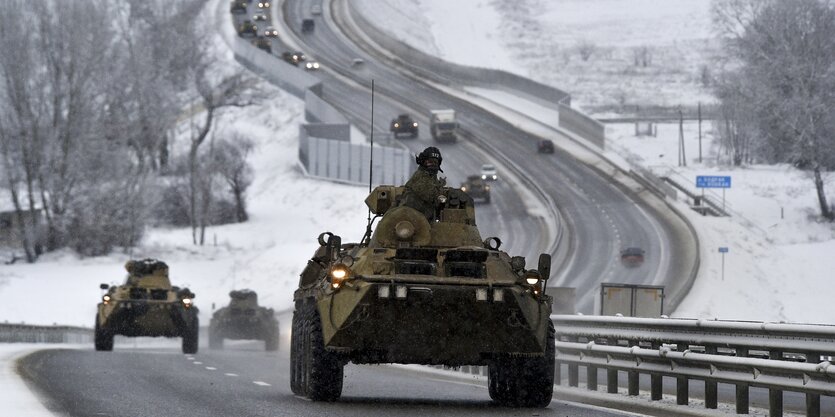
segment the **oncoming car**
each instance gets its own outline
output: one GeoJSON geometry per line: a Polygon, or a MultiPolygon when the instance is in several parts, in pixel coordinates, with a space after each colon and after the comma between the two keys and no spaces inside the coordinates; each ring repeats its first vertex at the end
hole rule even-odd
{"type": "Polygon", "coordinates": [[[264,11],[260,10],[254,13],[252,19],[255,21],[264,21],[268,20],[268,18],[264,11]]]}
{"type": "Polygon", "coordinates": [[[317,70],[320,68],[320,64],[316,61],[306,61],[304,66],[306,70],[317,70]]]}
{"type": "Polygon", "coordinates": [[[270,3],[269,1],[259,1],[258,3],[258,7],[261,8],[269,8],[271,4],[270,3]]]}
{"type": "Polygon", "coordinates": [[[495,166],[491,164],[483,164],[481,167],[481,179],[489,181],[494,181],[498,180],[497,170],[495,166]]]}
{"type": "Polygon", "coordinates": [[[264,36],[274,38],[278,36],[278,32],[274,27],[270,26],[265,29],[264,36]]]}

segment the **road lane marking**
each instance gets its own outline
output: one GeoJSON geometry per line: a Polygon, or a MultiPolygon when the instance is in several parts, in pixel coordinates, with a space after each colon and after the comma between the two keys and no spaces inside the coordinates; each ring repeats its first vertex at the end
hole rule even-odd
{"type": "Polygon", "coordinates": [[[254,384],[261,386],[271,386],[271,384],[265,382],[259,381],[253,381],[254,384]]]}
{"type": "Polygon", "coordinates": [[[196,361],[192,363],[196,365],[201,365],[202,363],[203,362],[196,361]]]}
{"type": "Polygon", "coordinates": [[[212,367],[208,367],[207,365],[206,369],[209,370],[215,370],[218,368],[212,367]]]}
{"type": "Polygon", "coordinates": [[[193,357],[186,357],[186,359],[192,361],[196,359],[193,357]]]}
{"type": "Polygon", "coordinates": [[[235,377],[239,376],[238,375],[233,373],[225,373],[226,376],[235,377]]]}

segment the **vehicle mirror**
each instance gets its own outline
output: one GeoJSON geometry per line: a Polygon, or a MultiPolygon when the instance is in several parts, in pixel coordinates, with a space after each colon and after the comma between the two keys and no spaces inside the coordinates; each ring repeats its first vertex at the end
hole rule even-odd
{"type": "Polygon", "coordinates": [[[107,284],[106,283],[102,283],[101,285],[100,283],[100,289],[105,290],[109,289],[110,286],[107,284]]]}
{"type": "Polygon", "coordinates": [[[551,254],[543,253],[539,255],[538,270],[542,280],[546,283],[550,276],[551,266],[551,254]]]}

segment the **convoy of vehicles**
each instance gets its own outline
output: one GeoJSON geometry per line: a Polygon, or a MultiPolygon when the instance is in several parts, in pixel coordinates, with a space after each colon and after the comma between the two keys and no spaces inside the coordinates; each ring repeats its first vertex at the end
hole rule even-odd
{"type": "Polygon", "coordinates": [[[472,199],[459,189],[446,187],[437,198],[436,221],[429,222],[425,214],[410,207],[396,205],[405,187],[377,186],[365,200],[369,209],[379,220],[372,235],[371,222],[360,243],[343,243],[339,236],[326,232],[319,235],[319,245],[300,276],[299,287],[295,292],[291,344],[291,388],[294,394],[316,401],[331,401],[341,397],[345,364],[409,363],[455,367],[468,365],[487,366],[489,396],[503,406],[546,407],[552,399],[555,365],[555,331],[550,319],[552,298],[543,292],[550,274],[551,256],[541,253],[537,269],[526,269],[524,257],[510,255],[500,249],[501,241],[494,237],[483,239],[478,231],[472,199]]]}
{"type": "Polygon", "coordinates": [[[456,142],[458,137],[458,123],[456,119],[455,111],[451,109],[446,109],[442,110],[430,110],[430,132],[433,139],[440,142],[456,142]]]}

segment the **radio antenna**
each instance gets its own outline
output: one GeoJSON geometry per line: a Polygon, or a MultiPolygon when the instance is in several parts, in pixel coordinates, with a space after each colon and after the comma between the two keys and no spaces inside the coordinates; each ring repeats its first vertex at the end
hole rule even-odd
{"type": "MultiPolygon", "coordinates": [[[[374,78],[371,81],[371,116],[370,139],[369,177],[369,195],[372,191],[373,165],[374,121],[374,105],[375,85],[374,78]]],[[[362,244],[370,240],[372,224],[371,209],[370,206],[368,210],[367,227],[366,232],[360,244],[362,244]]]]}

